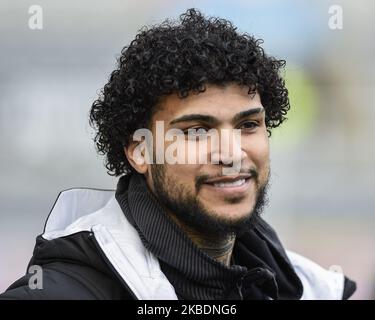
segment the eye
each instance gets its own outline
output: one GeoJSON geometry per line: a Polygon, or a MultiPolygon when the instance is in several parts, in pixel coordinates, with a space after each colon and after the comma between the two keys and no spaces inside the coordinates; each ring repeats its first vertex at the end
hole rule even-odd
{"type": "Polygon", "coordinates": [[[208,134],[209,129],[208,129],[204,127],[198,127],[193,129],[195,129],[196,130],[196,134],[199,135],[203,135],[208,134]]]}
{"type": "Polygon", "coordinates": [[[204,127],[191,127],[193,128],[189,128],[185,130],[184,131],[185,134],[193,134],[198,135],[205,134],[209,133],[207,132],[210,130],[204,127]]]}
{"type": "Polygon", "coordinates": [[[207,137],[209,129],[205,128],[207,127],[196,127],[190,128],[185,130],[184,133],[188,138],[188,139],[195,140],[199,138],[200,137],[207,137]]]}
{"type": "Polygon", "coordinates": [[[259,128],[259,123],[255,121],[246,121],[241,124],[239,128],[246,131],[250,131],[256,129],[258,126],[259,128]]]}

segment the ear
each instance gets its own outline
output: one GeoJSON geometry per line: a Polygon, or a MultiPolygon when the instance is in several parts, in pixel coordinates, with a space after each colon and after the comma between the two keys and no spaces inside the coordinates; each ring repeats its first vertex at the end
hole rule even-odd
{"type": "Polygon", "coordinates": [[[142,142],[136,141],[132,141],[129,145],[124,147],[124,151],[127,158],[131,166],[138,172],[142,174],[146,174],[148,170],[148,166],[145,160],[145,150],[144,148],[141,152],[139,147],[142,142]]]}

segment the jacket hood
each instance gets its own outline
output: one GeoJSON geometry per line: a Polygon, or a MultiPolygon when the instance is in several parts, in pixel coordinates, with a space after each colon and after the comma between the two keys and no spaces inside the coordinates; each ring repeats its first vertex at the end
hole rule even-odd
{"type": "Polygon", "coordinates": [[[91,267],[109,275],[112,274],[103,258],[98,253],[98,249],[92,239],[92,231],[90,227],[83,228],[77,223],[83,217],[100,209],[109,201],[113,194],[113,190],[79,188],[65,190],[60,192],[49,214],[44,227],[44,232],[36,238],[36,243],[33,252],[33,257],[28,265],[42,265],[58,262],[62,262],[78,264],[91,267]],[[76,230],[72,229],[71,226],[76,221],[76,230]],[[70,229],[69,233],[66,229],[70,229]]]}
{"type": "Polygon", "coordinates": [[[34,251],[34,255],[30,263],[43,265],[56,261],[88,266],[96,270],[111,276],[122,283],[127,290],[133,293],[136,299],[176,299],[174,289],[160,269],[158,260],[143,245],[136,230],[127,220],[114,195],[114,190],[86,189],[70,189],[60,193],[48,217],[43,234],[37,238],[37,243],[34,251]]]}

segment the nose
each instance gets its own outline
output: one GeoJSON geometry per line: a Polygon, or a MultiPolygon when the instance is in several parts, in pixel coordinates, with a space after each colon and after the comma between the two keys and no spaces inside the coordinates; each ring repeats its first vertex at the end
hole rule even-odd
{"type": "Polygon", "coordinates": [[[215,141],[211,156],[212,163],[216,164],[220,164],[224,166],[230,166],[234,164],[241,164],[244,159],[246,158],[246,154],[243,150],[241,144],[241,129],[220,129],[219,139],[215,141]]]}

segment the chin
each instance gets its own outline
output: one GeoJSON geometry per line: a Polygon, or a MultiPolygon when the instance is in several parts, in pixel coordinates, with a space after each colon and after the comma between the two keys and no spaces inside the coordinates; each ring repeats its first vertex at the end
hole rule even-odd
{"type": "Polygon", "coordinates": [[[211,211],[216,213],[215,216],[221,220],[236,221],[240,221],[250,217],[251,213],[251,210],[249,210],[250,206],[245,206],[247,207],[240,206],[243,208],[234,208],[233,205],[229,205],[225,206],[221,206],[220,208],[216,208],[211,211]]]}

